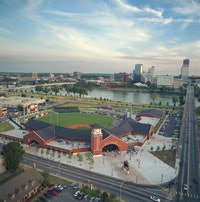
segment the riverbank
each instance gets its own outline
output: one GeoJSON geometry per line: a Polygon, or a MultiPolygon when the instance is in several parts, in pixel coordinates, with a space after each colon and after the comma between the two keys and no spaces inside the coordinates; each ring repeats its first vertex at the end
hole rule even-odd
{"type": "Polygon", "coordinates": [[[177,95],[182,95],[182,94],[179,89],[170,90],[162,89],[161,90],[156,88],[157,89],[147,88],[142,88],[136,87],[138,88],[129,87],[131,88],[123,87],[96,87],[97,88],[92,88],[89,90],[98,90],[113,91],[117,91],[132,92],[149,93],[167,94],[170,95],[168,94],[177,95]]]}

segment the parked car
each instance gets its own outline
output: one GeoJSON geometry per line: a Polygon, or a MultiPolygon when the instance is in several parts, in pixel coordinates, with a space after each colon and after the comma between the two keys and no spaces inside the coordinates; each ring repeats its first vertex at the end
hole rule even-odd
{"type": "Polygon", "coordinates": [[[72,185],[73,190],[74,189],[78,189],[79,183],[76,183],[72,185]]]}
{"type": "Polygon", "coordinates": [[[160,198],[159,198],[155,196],[150,196],[150,199],[153,201],[160,202],[160,198]]]}
{"type": "Polygon", "coordinates": [[[54,196],[58,196],[59,195],[59,191],[58,193],[57,191],[53,189],[53,190],[48,191],[48,193],[54,196]]]}
{"type": "Polygon", "coordinates": [[[62,189],[58,188],[59,187],[54,187],[54,189],[55,191],[60,193],[61,191],[62,193],[62,189]]]}
{"type": "Polygon", "coordinates": [[[47,192],[43,194],[45,195],[44,196],[49,199],[53,198],[52,197],[52,195],[47,192]]]}
{"type": "Polygon", "coordinates": [[[63,186],[62,185],[59,185],[55,186],[55,188],[61,190],[62,191],[63,190],[63,186]]]}
{"type": "Polygon", "coordinates": [[[80,191],[76,191],[73,196],[76,197],[80,194],[80,191]]]}
{"type": "Polygon", "coordinates": [[[83,200],[83,199],[85,195],[83,192],[80,192],[76,198],[79,200],[83,200]]]}
{"type": "Polygon", "coordinates": [[[40,199],[40,201],[44,202],[48,202],[48,200],[44,197],[42,196],[38,199],[40,199]]]}
{"type": "Polygon", "coordinates": [[[88,201],[90,198],[90,196],[86,194],[83,198],[83,201],[88,201]]]}

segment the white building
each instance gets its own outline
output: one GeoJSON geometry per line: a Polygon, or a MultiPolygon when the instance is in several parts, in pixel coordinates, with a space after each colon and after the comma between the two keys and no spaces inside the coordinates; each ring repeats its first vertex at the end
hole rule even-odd
{"type": "Polygon", "coordinates": [[[172,88],[173,87],[174,77],[173,76],[165,75],[157,75],[157,87],[163,87],[161,86],[170,87],[172,88]]]}

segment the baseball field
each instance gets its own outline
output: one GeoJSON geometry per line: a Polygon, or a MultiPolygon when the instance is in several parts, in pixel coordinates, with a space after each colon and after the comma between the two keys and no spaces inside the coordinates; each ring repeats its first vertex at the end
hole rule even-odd
{"type": "Polygon", "coordinates": [[[64,113],[66,114],[61,113],[57,113],[55,114],[50,114],[46,116],[39,118],[40,121],[43,121],[52,124],[64,127],[75,125],[84,125],[97,124],[101,125],[106,128],[110,127],[112,124],[115,118],[110,116],[102,115],[89,114],[75,113],[64,113]]]}

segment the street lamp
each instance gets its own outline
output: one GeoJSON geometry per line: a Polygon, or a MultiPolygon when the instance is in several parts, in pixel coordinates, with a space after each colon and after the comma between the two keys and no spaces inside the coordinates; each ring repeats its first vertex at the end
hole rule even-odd
{"type": "Polygon", "coordinates": [[[120,202],[121,202],[121,190],[123,183],[124,185],[125,180],[123,180],[120,185],[120,202]]]}

